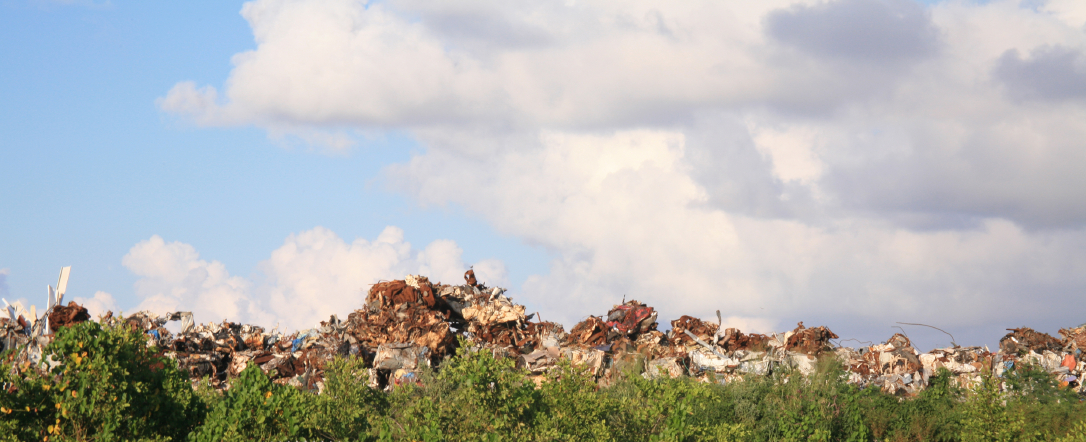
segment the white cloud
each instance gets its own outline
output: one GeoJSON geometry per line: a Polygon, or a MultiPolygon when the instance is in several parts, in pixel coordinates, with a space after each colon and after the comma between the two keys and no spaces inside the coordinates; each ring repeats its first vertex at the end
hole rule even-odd
{"type": "MultiPolygon", "coordinates": [[[[179,310],[191,310],[199,322],[227,320],[273,326],[278,324],[287,329],[308,328],[334,314],[343,317],[362,306],[370,285],[381,280],[398,279],[409,273],[427,275],[433,282],[462,283],[463,273],[469,266],[462,261],[462,250],[452,241],[438,239],[419,251],[404,241],[402,229],[388,226],[373,242],[358,238],[349,244],[327,228],[318,227],[288,237],[258,268],[260,274],[252,279],[229,275],[222,263],[202,260],[191,245],[178,242],[167,243],[157,235],[136,245],[123,260],[125,267],[142,278],[136,282],[136,292],[143,300],[137,309],[162,313],[179,310]]],[[[504,265],[499,261],[485,260],[475,264],[488,277],[501,282],[505,277],[504,265]]]]}
{"type": "Polygon", "coordinates": [[[600,136],[544,136],[544,149],[526,152],[508,151],[491,161],[498,166],[435,152],[416,157],[408,164],[391,170],[393,181],[414,184],[405,191],[431,203],[452,201],[484,215],[500,230],[561,251],[549,274],[529,279],[522,292],[546,317],[571,324],[587,314],[601,314],[624,296],[657,306],[667,319],[689,314],[706,317],[718,308],[726,314],[758,319],[750,323],[761,328],[776,322],[773,318],[835,315],[884,320],[918,318],[939,323],[974,324],[983,320],[1006,320],[1028,316],[1039,321],[1052,313],[1034,306],[1006,311],[1003,303],[1020,295],[1025,286],[1049,302],[1068,303],[1086,284],[1086,258],[1081,253],[1086,237],[1081,230],[1029,232],[1006,220],[987,218],[971,229],[915,231],[884,221],[859,218],[831,219],[820,225],[789,219],[772,220],[732,214],[703,205],[705,193],[684,171],[682,134],[637,132],[600,136]],[[446,185],[455,177],[460,187],[446,185]]]}
{"type": "MultiPolygon", "coordinates": [[[[1034,8],[1019,1],[947,2],[927,7],[904,0],[709,2],[574,2],[465,3],[262,0],[247,4],[242,12],[253,28],[258,48],[238,55],[222,93],[180,82],[159,105],[202,124],[255,124],[276,133],[396,129],[411,132],[426,150],[386,170],[386,183],[428,205],[459,204],[497,228],[556,254],[549,272],[529,278],[520,290],[545,318],[571,322],[630,297],[656,304],[667,317],[684,313],[707,317],[716,308],[757,328],[808,315],[856,322],[904,318],[980,325],[1053,319],[1050,305],[1064,305],[1085,288],[1086,158],[1086,107],[1080,91],[1054,91],[1029,75],[1040,69],[1073,86],[1081,77],[1086,30],[1081,2],[1050,0],[1034,8]],[[1017,303],[1029,295],[1037,305],[1017,303]]],[[[417,255],[415,265],[450,278],[459,252],[451,243],[433,243],[417,255]]]]}
{"type": "Polygon", "coordinates": [[[744,101],[754,93],[775,93],[767,87],[787,72],[760,62],[760,14],[786,2],[764,2],[743,5],[676,3],[665,6],[648,3],[557,5],[548,3],[526,4],[523,10],[482,5],[460,8],[401,2],[367,4],[350,0],[323,2],[272,0],[247,3],[242,12],[253,28],[258,49],[234,56],[235,69],[228,80],[223,104],[213,104],[217,98],[214,89],[201,89],[188,82],[178,83],[159,104],[164,110],[193,116],[197,121],[230,123],[251,122],[270,127],[285,123],[358,124],[371,126],[449,124],[490,120],[494,124],[606,124],[618,121],[656,121],[673,119],[672,113],[719,101],[744,101]],[[460,20],[465,17],[502,23],[519,37],[493,38],[460,20]]]}
{"type": "MultiPolygon", "coordinates": [[[[763,318],[733,316],[722,317],[721,326],[724,328],[735,328],[745,333],[760,333],[767,334],[782,331],[777,321],[770,320],[763,318]]],[[[703,320],[711,323],[716,322],[716,317],[711,318],[702,318],[703,320]]]]}
{"type": "Polygon", "coordinates": [[[816,153],[819,148],[818,131],[808,127],[794,125],[777,131],[772,128],[751,127],[750,131],[755,145],[760,152],[770,157],[773,165],[773,176],[782,181],[798,181],[802,183],[811,183],[817,180],[822,174],[824,166],[816,153]]]}
{"type": "Polygon", "coordinates": [[[353,146],[350,128],[406,128],[431,148],[482,157],[503,149],[537,150],[541,133],[578,134],[646,129],[679,132],[690,142],[685,156],[697,184],[705,188],[709,203],[731,212],[764,216],[801,216],[837,208],[939,221],[949,212],[952,217],[1004,217],[1029,226],[1070,226],[1086,218],[1086,188],[1078,171],[1086,165],[1078,143],[1085,135],[1083,102],[1023,104],[1016,97],[1054,94],[1052,86],[1029,81],[1032,66],[1059,65],[1059,80],[1075,85],[1083,74],[1074,56],[1086,45],[1085,29],[1067,24],[1066,15],[1079,9],[1054,0],[1035,10],[1011,0],[985,3],[949,2],[926,8],[910,1],[839,0],[834,2],[668,3],[646,2],[500,5],[483,2],[453,6],[407,1],[367,4],[357,1],[260,0],[246,4],[242,12],[253,28],[257,49],[237,55],[222,98],[214,88],[181,81],[159,103],[163,109],[204,124],[258,124],[278,138],[297,137],[328,152],[343,153],[353,146]],[[1043,57],[1049,47],[1062,48],[1068,57],[1043,57]],[[1040,56],[1023,63],[1013,52],[1040,56]]]}
{"type": "Polygon", "coordinates": [[[160,237],[156,235],[137,244],[122,258],[122,264],[140,278],[135,285],[136,293],[142,300],[135,310],[148,310],[160,313],[182,310],[192,311],[197,320],[203,322],[219,322],[225,319],[267,322],[270,318],[266,311],[251,298],[251,282],[243,278],[229,275],[224,265],[217,261],[202,260],[191,245],[178,242],[167,243],[160,237]]]}
{"type": "Polygon", "coordinates": [[[272,252],[270,259],[261,263],[260,268],[267,278],[265,285],[256,289],[260,297],[265,299],[278,322],[295,327],[309,327],[333,314],[344,315],[362,306],[369,286],[379,280],[401,278],[406,274],[420,271],[412,259],[418,254],[403,239],[403,231],[394,227],[386,228],[372,243],[360,238],[348,244],[328,229],[318,227],[289,237],[281,247],[272,252]]]}
{"type": "Polygon", "coordinates": [[[81,305],[87,309],[92,318],[97,318],[108,311],[112,311],[118,314],[118,309],[115,300],[111,294],[103,291],[96,291],[91,298],[75,297],[73,299],[77,304],[81,305]]]}
{"type": "Polygon", "coordinates": [[[508,277],[508,271],[505,265],[502,261],[494,259],[485,259],[474,264],[473,268],[478,281],[490,287],[497,287],[510,288],[510,283],[508,277]]]}
{"type": "Polygon", "coordinates": [[[1046,0],[1042,9],[1046,12],[1050,13],[1054,15],[1071,27],[1086,28],[1086,3],[1076,0],[1046,0]]]}
{"type": "Polygon", "coordinates": [[[198,123],[207,125],[226,124],[231,122],[222,115],[218,102],[218,91],[212,86],[197,87],[193,81],[185,81],[177,84],[163,97],[156,100],[156,104],[163,110],[175,114],[192,118],[198,123]]]}

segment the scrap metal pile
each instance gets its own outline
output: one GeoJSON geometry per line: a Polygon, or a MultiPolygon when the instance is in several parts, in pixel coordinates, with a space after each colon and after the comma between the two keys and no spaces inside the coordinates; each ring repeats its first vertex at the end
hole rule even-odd
{"type": "MultiPolygon", "coordinates": [[[[976,385],[985,371],[999,377],[1016,364],[1027,362],[1041,367],[1066,386],[1082,393],[1081,377],[1086,365],[1080,358],[1086,347],[1086,327],[1060,330],[1063,340],[1026,328],[1009,329],[996,353],[981,347],[950,347],[919,353],[906,335],[896,334],[883,343],[857,349],[833,344],[839,337],[824,326],[808,328],[801,322],[791,331],[769,334],[746,334],[737,329],[723,327],[718,310],[716,323],[688,316],[673,320],[667,333],[658,330],[658,313],[651,307],[633,300],[615,306],[604,316],[589,316],[566,333],[562,324],[534,320],[500,288],[490,288],[478,282],[470,269],[462,285],[435,284],[423,276],[408,275],[401,280],[379,282],[370,288],[363,307],[341,320],[335,314],[315,328],[289,333],[229,322],[196,324],[190,312],[176,312],[160,315],[144,311],[122,318],[107,314],[99,320],[106,325],[133,327],[146,333],[149,346],[156,346],[196,381],[204,379],[222,389],[250,363],[257,365],[276,382],[318,392],[323,389],[324,365],[338,356],[362,358],[369,369],[371,387],[388,389],[407,382],[417,382],[417,372],[425,366],[435,367],[453,354],[461,342],[514,359],[537,382],[563,358],[587,370],[603,387],[612,384],[622,372],[639,369],[645,378],[690,376],[706,382],[728,383],[750,376],[763,376],[778,372],[813,373],[820,358],[834,357],[846,365],[851,383],[909,397],[923,389],[937,370],[946,367],[960,386],[976,385]],[[180,321],[176,335],[165,327],[171,321],[180,321]]],[[[65,267],[56,291],[51,290],[47,310],[40,316],[16,303],[8,306],[6,318],[0,317],[0,346],[17,350],[15,358],[40,363],[42,349],[60,327],[90,319],[86,310],[73,302],[60,306],[68,273],[65,267]]]]}

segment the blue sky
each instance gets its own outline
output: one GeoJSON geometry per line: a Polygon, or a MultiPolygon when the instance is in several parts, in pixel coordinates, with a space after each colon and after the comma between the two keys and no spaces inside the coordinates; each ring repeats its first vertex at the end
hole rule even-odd
{"type": "Polygon", "coordinates": [[[375,236],[387,225],[401,226],[409,242],[426,244],[436,239],[454,239],[465,249],[466,259],[500,258],[509,263],[512,282],[523,281],[531,268],[546,269],[546,252],[500,234],[453,206],[425,208],[386,189],[376,178],[383,165],[407,159],[418,146],[409,136],[392,131],[365,141],[349,155],[317,155],[304,143],[271,140],[264,131],[248,127],[200,129],[160,112],[154,102],[179,80],[220,83],[229,73],[232,54],[254,48],[251,31],[238,12],[243,2],[210,2],[180,5],[154,2],[111,2],[98,6],[37,2],[5,2],[0,19],[0,58],[4,59],[0,89],[5,104],[0,124],[3,233],[0,237],[0,267],[11,270],[6,279],[11,297],[37,303],[61,266],[72,265],[71,295],[111,292],[123,308],[137,305],[132,285],[138,279],[119,262],[133,245],[155,234],[195,245],[203,256],[222,262],[235,273],[247,274],[290,234],[322,225],[349,239],[375,236]]]}
{"type": "MultiPolygon", "coordinates": [[[[954,332],[959,342],[994,344],[1004,328],[1026,324],[1049,332],[1086,321],[1077,301],[1086,287],[1086,184],[1080,176],[1086,159],[1086,6],[1071,0],[915,3],[910,0],[771,1],[742,3],[469,3],[451,5],[387,2],[276,0],[184,3],[6,1],[0,3],[0,288],[4,297],[38,303],[62,266],[73,265],[69,294],[105,309],[192,309],[202,321],[222,318],[304,326],[315,318],[349,312],[372,281],[421,271],[449,283],[469,264],[510,290],[517,301],[569,326],[588,314],[601,314],[624,296],[657,305],[666,321],[685,313],[707,318],[720,308],[731,325],[762,332],[823,323],[845,337],[882,341],[897,322],[926,322],[954,332]]],[[[921,346],[942,345],[940,333],[909,329],[921,346]]]]}

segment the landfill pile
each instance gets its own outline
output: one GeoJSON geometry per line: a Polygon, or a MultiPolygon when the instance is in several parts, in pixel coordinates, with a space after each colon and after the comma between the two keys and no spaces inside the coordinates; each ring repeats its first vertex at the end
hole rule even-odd
{"type": "MultiPolygon", "coordinates": [[[[153,313],[140,312],[121,318],[108,313],[98,320],[107,325],[133,327],[145,333],[149,344],[175,360],[194,382],[206,379],[213,387],[224,388],[250,363],[257,365],[275,382],[319,393],[323,388],[324,365],[338,357],[361,357],[370,371],[369,386],[383,390],[418,381],[419,369],[439,366],[461,343],[515,360],[537,383],[564,358],[596,378],[601,386],[611,385],[623,371],[640,370],[644,378],[690,376],[705,382],[729,383],[749,377],[785,372],[807,375],[815,371],[819,358],[837,358],[848,368],[849,382],[903,396],[917,395],[941,367],[952,372],[957,385],[976,386],[985,372],[999,377],[1017,364],[1030,363],[1051,373],[1062,385],[1083,393],[1080,378],[1086,366],[1080,359],[1086,346],[1086,326],[1059,330],[1062,340],[1027,328],[1009,329],[995,353],[984,347],[947,347],[920,354],[905,334],[895,334],[882,343],[854,349],[833,344],[840,337],[824,326],[808,328],[801,322],[791,331],[767,334],[748,333],[724,327],[718,310],[715,322],[686,315],[672,321],[668,332],[658,330],[658,311],[634,299],[615,306],[603,316],[587,316],[567,333],[561,324],[536,320],[504,293],[504,289],[485,287],[469,269],[461,286],[435,283],[423,276],[408,275],[403,279],[376,283],[369,289],[362,308],[348,314],[345,320],[333,315],[314,328],[288,333],[232,322],[197,324],[190,312],[153,313]],[[165,325],[180,322],[172,334],[165,325]]],[[[60,328],[91,319],[86,309],[73,302],[61,306],[69,268],[63,269],[57,290],[50,289],[46,310],[41,315],[16,303],[7,305],[7,317],[0,317],[0,342],[5,350],[14,348],[20,361],[41,362],[41,350],[60,328]]]]}

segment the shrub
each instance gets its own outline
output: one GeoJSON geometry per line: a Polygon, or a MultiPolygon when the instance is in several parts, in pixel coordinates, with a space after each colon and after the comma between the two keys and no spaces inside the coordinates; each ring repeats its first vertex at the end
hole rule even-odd
{"type": "Polygon", "coordinates": [[[846,383],[847,373],[841,363],[835,358],[828,357],[820,359],[815,372],[805,377],[795,372],[788,373],[774,383],[775,392],[767,404],[779,412],[778,417],[779,439],[789,441],[827,441],[831,440],[854,441],[865,441],[870,438],[868,426],[864,422],[860,404],[862,392],[858,387],[846,383]]]}
{"type": "Polygon", "coordinates": [[[196,442],[247,441],[255,440],[272,441],[312,437],[314,432],[303,424],[313,407],[306,394],[293,387],[274,384],[259,367],[250,363],[230,385],[222,398],[213,403],[202,426],[198,430],[189,435],[190,440],[196,442]]]}
{"type": "Polygon", "coordinates": [[[928,387],[919,393],[915,398],[905,399],[884,393],[876,388],[867,388],[861,398],[864,420],[871,430],[872,436],[878,440],[897,441],[958,441],[960,430],[960,405],[963,391],[951,384],[952,373],[945,369],[941,369],[928,379],[928,387]]]}
{"type": "Polygon", "coordinates": [[[15,363],[14,352],[0,356],[0,442],[23,440],[180,440],[203,441],[278,440],[464,441],[509,440],[546,441],[799,441],[1028,441],[1033,440],[1086,441],[1086,402],[1039,367],[1023,364],[997,378],[985,374],[979,387],[969,391],[953,386],[951,373],[943,369],[930,378],[928,387],[913,398],[894,397],[874,387],[861,389],[847,383],[845,369],[835,358],[823,358],[814,374],[806,376],[784,370],[722,385],[711,375],[705,383],[689,377],[649,380],[639,376],[636,358],[611,387],[600,389],[592,375],[562,359],[537,385],[527,372],[515,368],[513,360],[496,358],[490,350],[468,348],[466,341],[438,372],[424,367],[416,383],[398,386],[390,394],[368,388],[364,362],[359,358],[337,359],[326,364],[323,393],[318,396],[272,382],[259,368],[251,364],[221,393],[201,380],[195,390],[175,362],[146,347],[146,336],[123,325],[105,327],[89,321],[60,331],[43,353],[43,364],[15,363]]]}
{"type": "Polygon", "coordinates": [[[597,393],[597,385],[593,377],[582,368],[572,366],[568,360],[562,358],[553,370],[547,373],[539,391],[540,398],[534,426],[535,440],[548,441],[603,441],[612,440],[608,426],[608,418],[618,413],[617,405],[605,396],[597,393]]]}
{"type": "Polygon", "coordinates": [[[1024,421],[1019,417],[1008,413],[1004,404],[1005,397],[1000,390],[1000,381],[986,372],[982,377],[981,384],[974,390],[968,393],[965,404],[963,406],[961,441],[966,442],[996,442],[1024,440],[1021,433],[1025,425],[1024,421]]]}
{"type": "Polygon", "coordinates": [[[123,325],[103,328],[100,324],[88,321],[59,329],[54,340],[43,349],[42,361],[37,370],[28,363],[12,368],[10,362],[3,367],[3,381],[12,385],[14,390],[11,394],[0,395],[0,405],[6,413],[5,420],[16,423],[13,430],[20,440],[64,439],[109,441],[114,440],[163,440],[180,439],[197,425],[203,412],[186,376],[178,369],[175,361],[157,354],[146,346],[146,336],[123,325]]]}
{"type": "Polygon", "coordinates": [[[730,440],[746,436],[742,425],[722,420],[718,412],[724,407],[722,394],[710,384],[701,383],[691,378],[680,378],[648,380],[629,372],[614,386],[601,392],[619,405],[619,409],[608,423],[615,439],[625,441],[677,441],[730,440]]]}
{"type": "Polygon", "coordinates": [[[1031,438],[1041,440],[1048,440],[1062,434],[1086,413],[1086,406],[1079,395],[1069,388],[1060,386],[1057,377],[1049,373],[1041,367],[1033,364],[1019,364],[1004,374],[1005,396],[1006,403],[1005,412],[1016,422],[1022,422],[1020,440],[1031,438]]]}
{"type": "Polygon", "coordinates": [[[456,356],[447,361],[438,374],[424,373],[421,379],[421,386],[407,385],[397,388],[389,398],[389,411],[376,429],[381,440],[420,440],[425,441],[448,440],[504,440],[523,439],[531,436],[531,425],[537,401],[535,385],[523,370],[515,369],[513,359],[495,357],[489,349],[471,350],[463,341],[456,356]]]}
{"type": "Polygon", "coordinates": [[[364,437],[370,430],[370,420],[381,416],[387,409],[387,394],[367,387],[368,377],[364,362],[361,358],[337,358],[325,366],[323,393],[319,397],[312,398],[314,405],[309,421],[316,434],[323,440],[350,440],[364,437]]]}

